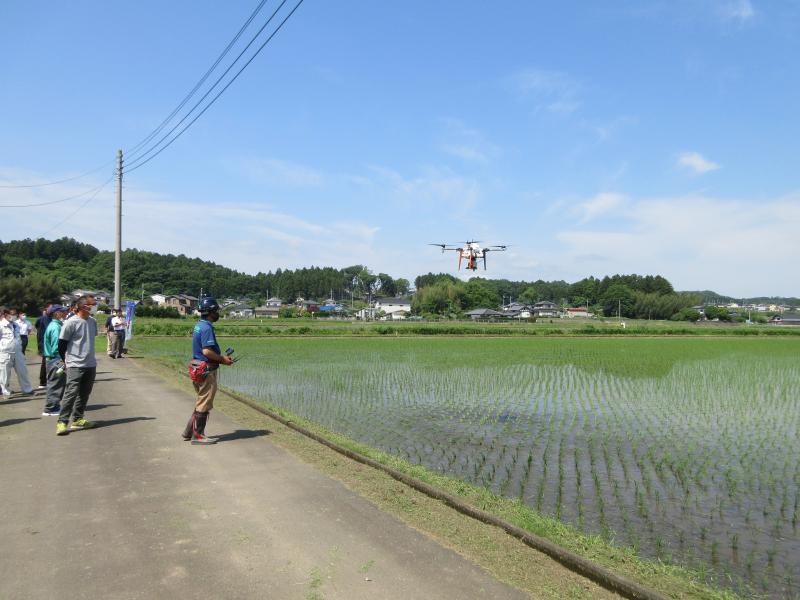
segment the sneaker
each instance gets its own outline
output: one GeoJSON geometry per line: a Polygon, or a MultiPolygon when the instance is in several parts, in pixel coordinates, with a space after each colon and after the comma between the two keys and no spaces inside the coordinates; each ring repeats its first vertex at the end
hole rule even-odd
{"type": "Polygon", "coordinates": [[[67,423],[66,423],[59,421],[57,424],[56,431],[57,435],[68,435],[69,433],[69,429],[67,423]]]}
{"type": "Polygon", "coordinates": [[[207,445],[216,444],[217,440],[214,438],[210,438],[206,436],[201,437],[194,437],[190,440],[192,445],[207,445]]]}
{"type": "Polygon", "coordinates": [[[70,427],[70,429],[87,429],[95,427],[95,423],[87,420],[83,418],[81,418],[74,421],[70,427]]]}
{"type": "Polygon", "coordinates": [[[36,388],[39,389],[46,389],[46,385],[40,385],[36,388]]]}
{"type": "Polygon", "coordinates": [[[46,410],[42,413],[42,416],[59,416],[60,414],[60,410],[54,410],[50,411],[46,410]]]}

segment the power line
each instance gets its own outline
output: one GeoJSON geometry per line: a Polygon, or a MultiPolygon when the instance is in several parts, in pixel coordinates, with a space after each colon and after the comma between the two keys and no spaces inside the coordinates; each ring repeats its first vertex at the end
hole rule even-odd
{"type": "Polygon", "coordinates": [[[15,185],[0,185],[0,188],[7,189],[30,188],[50,186],[73,181],[79,179],[96,172],[104,168],[114,161],[108,161],[102,165],[84,173],[73,177],[51,182],[37,184],[15,185]]]}
{"type": "Polygon", "coordinates": [[[70,219],[81,210],[101,192],[103,188],[105,188],[108,183],[114,179],[114,175],[101,185],[94,194],[88,198],[74,211],[55,225],[42,234],[42,237],[46,236],[66,222],[70,219]]]}
{"type": "MultiPolygon", "coordinates": [[[[172,112],[166,117],[163,122],[127,152],[133,155],[144,145],[155,137],[174,117],[186,103],[192,97],[221,62],[264,6],[267,0],[261,0],[237,33],[220,54],[212,65],[172,112]]],[[[0,185],[0,189],[15,189],[45,187],[78,180],[102,169],[115,161],[111,160],[95,168],[76,176],[59,180],[36,184],[8,185],[0,185]]],[[[37,206],[49,204],[45,203],[38,205],[31,204],[25,206],[37,206]]],[[[19,206],[7,206],[18,208],[19,206]]]]}
{"type": "Polygon", "coordinates": [[[183,99],[173,111],[164,119],[160,125],[132,148],[125,151],[126,156],[131,156],[135,155],[137,151],[159,133],[163,129],[198,90],[231,49],[264,6],[267,0],[261,0],[244,24],[218,57],[212,65],[200,79],[194,87],[183,99]]]}
{"type": "Polygon", "coordinates": [[[68,197],[44,202],[18,205],[0,205],[0,208],[24,208],[46,206],[68,201],[91,193],[96,190],[100,191],[106,185],[115,177],[113,176],[99,186],[90,189],[78,194],[68,197]]]}
{"type": "Polygon", "coordinates": [[[175,141],[204,114],[229,87],[259,54],[274,37],[305,0],[299,0],[294,7],[256,51],[233,77],[212,99],[195,117],[168,142],[148,157],[144,158],[148,153],[156,149],[202,102],[230,70],[287,1],[283,0],[279,6],[270,18],[253,38],[247,46],[234,61],[212,87],[195,105],[180,122],[176,124],[173,128],[154,145],[132,162],[132,167],[125,172],[131,172],[146,164],[166,149],[175,141]]]}

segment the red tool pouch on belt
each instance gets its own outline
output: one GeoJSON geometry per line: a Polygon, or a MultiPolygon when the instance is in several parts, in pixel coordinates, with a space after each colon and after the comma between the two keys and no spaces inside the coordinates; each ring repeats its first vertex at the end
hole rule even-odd
{"type": "Polygon", "coordinates": [[[209,372],[209,366],[208,362],[196,359],[192,359],[188,365],[188,372],[191,380],[197,382],[202,382],[209,372]]]}

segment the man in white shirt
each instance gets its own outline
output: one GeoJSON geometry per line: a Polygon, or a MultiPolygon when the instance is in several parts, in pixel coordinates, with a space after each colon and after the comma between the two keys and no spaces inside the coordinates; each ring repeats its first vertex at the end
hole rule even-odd
{"type": "Polygon", "coordinates": [[[127,322],[123,317],[123,313],[121,309],[116,310],[111,322],[114,332],[114,338],[112,347],[111,358],[123,358],[123,351],[127,322]]]}
{"type": "Polygon", "coordinates": [[[25,358],[21,348],[21,340],[16,321],[16,310],[0,306],[0,393],[5,396],[12,395],[9,386],[10,373],[13,368],[16,372],[22,393],[27,395],[32,393],[33,389],[30,383],[25,362],[25,358]]]}
{"type": "Polygon", "coordinates": [[[20,312],[17,322],[21,340],[21,347],[23,355],[25,354],[29,339],[29,335],[33,329],[33,326],[27,318],[25,312],[20,312]]]}

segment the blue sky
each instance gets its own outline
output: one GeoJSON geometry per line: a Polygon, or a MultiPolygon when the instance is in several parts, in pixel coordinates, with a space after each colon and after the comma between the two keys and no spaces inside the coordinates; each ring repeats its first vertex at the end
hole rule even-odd
{"type": "MultiPolygon", "coordinates": [[[[479,239],[488,244],[511,244],[508,252],[491,255],[487,277],[576,281],[584,276],[622,273],[663,274],[679,289],[707,288],[733,296],[800,295],[796,265],[800,251],[800,125],[800,3],[747,0],[576,2],[306,2],[236,82],[178,141],[125,179],[123,246],[202,257],[249,273],[314,265],[341,267],[362,262],[375,271],[411,279],[428,271],[457,273],[455,257],[425,244],[479,239]]],[[[114,245],[114,184],[96,194],[44,207],[7,208],[65,198],[97,187],[110,177],[117,148],[130,149],[163,120],[203,74],[254,9],[257,2],[143,2],[4,3],[0,11],[0,185],[43,183],[71,177],[108,162],[105,168],[77,181],[37,188],[0,188],[1,239],[70,236],[108,250],[114,245]]],[[[266,16],[278,3],[270,0],[261,13],[266,16]]]]}

